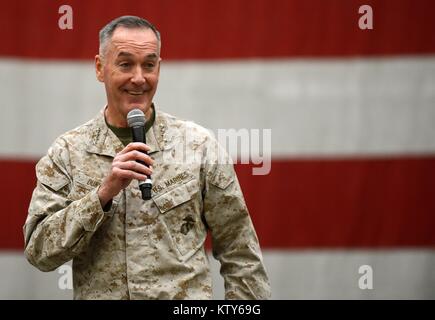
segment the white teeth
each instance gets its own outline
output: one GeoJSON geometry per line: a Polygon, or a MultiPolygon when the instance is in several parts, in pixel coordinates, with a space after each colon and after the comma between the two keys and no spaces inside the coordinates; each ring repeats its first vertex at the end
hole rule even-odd
{"type": "Polygon", "coordinates": [[[141,91],[126,91],[130,94],[135,95],[141,95],[145,92],[141,91]]]}

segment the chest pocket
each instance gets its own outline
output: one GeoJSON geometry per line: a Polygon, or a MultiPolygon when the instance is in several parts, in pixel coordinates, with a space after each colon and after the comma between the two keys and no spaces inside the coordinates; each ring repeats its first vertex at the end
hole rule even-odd
{"type": "Polygon", "coordinates": [[[37,163],[36,168],[36,175],[38,180],[43,184],[49,187],[54,191],[58,191],[64,187],[69,183],[69,179],[49,157],[45,156],[37,163]]]}
{"type": "Polygon", "coordinates": [[[201,218],[201,214],[202,206],[200,201],[201,197],[197,180],[194,178],[189,181],[177,186],[153,199],[160,212],[159,218],[168,232],[175,248],[178,258],[182,261],[188,260],[197,250],[203,246],[206,236],[206,230],[201,218]]]}
{"type": "Polygon", "coordinates": [[[99,180],[95,179],[80,171],[77,171],[73,178],[72,190],[71,191],[68,197],[72,200],[77,200],[82,198],[92,190],[100,185],[101,183],[99,180]]]}

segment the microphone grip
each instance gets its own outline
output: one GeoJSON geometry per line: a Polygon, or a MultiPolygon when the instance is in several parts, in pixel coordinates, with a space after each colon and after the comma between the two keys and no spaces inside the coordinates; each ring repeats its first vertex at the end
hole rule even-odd
{"type": "MultiPolygon", "coordinates": [[[[151,195],[152,183],[151,176],[147,176],[147,179],[144,181],[139,181],[139,187],[141,191],[143,200],[147,200],[151,199],[151,195]]],[[[133,142],[139,142],[146,143],[145,132],[144,126],[134,126],[130,129],[132,129],[132,138],[133,142]]],[[[147,167],[149,166],[142,161],[138,160],[137,161],[137,162],[147,167]]],[[[146,154],[147,154],[147,152],[143,151],[142,152],[146,154]]]]}

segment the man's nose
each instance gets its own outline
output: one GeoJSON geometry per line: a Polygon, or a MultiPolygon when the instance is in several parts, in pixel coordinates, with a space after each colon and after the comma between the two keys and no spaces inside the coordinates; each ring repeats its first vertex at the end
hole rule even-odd
{"type": "Polygon", "coordinates": [[[139,86],[143,85],[146,81],[142,68],[139,66],[138,66],[134,69],[133,74],[131,80],[132,83],[138,86],[139,86]]]}

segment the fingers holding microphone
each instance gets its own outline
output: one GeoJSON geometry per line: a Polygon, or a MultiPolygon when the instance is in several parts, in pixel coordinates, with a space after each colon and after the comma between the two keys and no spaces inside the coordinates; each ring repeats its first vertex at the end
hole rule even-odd
{"type": "Polygon", "coordinates": [[[153,160],[145,153],[151,149],[143,143],[138,142],[134,142],[127,145],[121,152],[117,154],[113,161],[112,166],[116,166],[121,169],[129,171],[125,174],[127,174],[126,178],[144,180],[152,174],[152,169],[148,167],[153,164],[153,160]]]}
{"type": "Polygon", "coordinates": [[[154,161],[145,153],[151,149],[146,144],[139,142],[134,142],[129,144],[115,156],[109,174],[104,179],[98,191],[100,202],[103,207],[115,196],[122,190],[126,188],[130,184],[131,180],[136,179],[140,181],[146,180],[152,173],[152,165],[154,161]]]}

